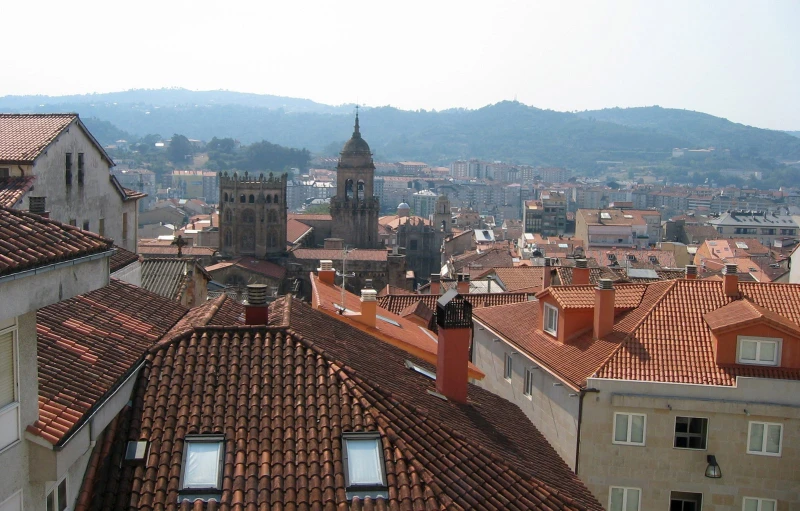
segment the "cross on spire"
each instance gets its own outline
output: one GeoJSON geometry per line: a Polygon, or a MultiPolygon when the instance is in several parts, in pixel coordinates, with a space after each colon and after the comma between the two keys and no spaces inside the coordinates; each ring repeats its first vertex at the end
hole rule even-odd
{"type": "Polygon", "coordinates": [[[356,104],[356,109],[355,124],[354,129],[353,138],[360,138],[359,118],[358,115],[359,106],[360,105],[356,104]]]}
{"type": "Polygon", "coordinates": [[[182,238],[182,235],[178,235],[176,239],[172,241],[171,245],[177,246],[178,250],[178,254],[177,254],[179,258],[182,257],[182,248],[187,245],[188,245],[188,242],[182,238]]]}

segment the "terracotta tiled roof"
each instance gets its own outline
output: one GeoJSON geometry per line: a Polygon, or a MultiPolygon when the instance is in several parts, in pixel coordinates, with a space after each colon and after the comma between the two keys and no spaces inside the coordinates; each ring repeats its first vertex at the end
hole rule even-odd
{"type": "Polygon", "coordinates": [[[123,187],[123,190],[125,194],[125,200],[141,199],[142,198],[147,197],[147,194],[142,192],[123,187]]]}
{"type": "Polygon", "coordinates": [[[405,290],[405,289],[387,284],[383,289],[378,292],[378,297],[383,296],[395,294],[399,294],[416,295],[411,291],[405,290]]]}
{"type": "Polygon", "coordinates": [[[287,221],[287,242],[291,244],[295,244],[305,234],[313,228],[305,224],[298,220],[292,218],[287,221]]]}
{"type": "Polygon", "coordinates": [[[41,266],[108,251],[112,248],[113,241],[90,232],[86,231],[29,213],[0,207],[0,276],[32,269],[41,266]]]}
{"type": "Polygon", "coordinates": [[[139,260],[139,256],[136,254],[114,244],[115,253],[112,255],[110,265],[110,272],[113,273],[139,260]]]}
{"type": "MultiPolygon", "coordinates": [[[[593,309],[595,305],[595,286],[589,285],[584,285],[580,286],[559,286],[551,287],[536,295],[538,299],[549,295],[554,298],[561,308],[568,309],[580,308],[585,309],[593,309]]],[[[637,307],[641,301],[643,295],[647,286],[643,284],[620,284],[614,286],[615,292],[615,309],[631,309],[637,307]]]]}
{"type": "Polygon", "coordinates": [[[92,509],[147,509],[176,507],[186,433],[221,433],[226,436],[220,504],[183,502],[180,509],[330,509],[351,510],[484,509],[602,510],[601,506],[516,406],[478,387],[469,385],[469,405],[457,405],[430,395],[434,381],[404,366],[408,354],[298,302],[282,306],[288,327],[199,328],[153,350],[148,357],[151,366],[141,373],[129,419],[117,436],[103,478],[93,485],[92,509]],[[346,500],[341,433],[349,431],[374,431],[380,434],[389,497],[346,500]],[[150,440],[147,463],[140,464],[115,463],[123,453],[127,439],[150,440]]]}
{"type": "MultiPolygon", "coordinates": [[[[738,365],[730,366],[718,366],[715,361],[710,328],[705,318],[711,313],[712,323],[723,328],[730,309],[720,311],[736,300],[724,295],[722,282],[706,280],[675,280],[664,282],[668,289],[658,300],[642,308],[641,319],[620,347],[597,372],[599,377],[607,378],[715,385],[734,385],[737,376],[790,379],[800,379],[800,371],[770,367],[738,365]]],[[[743,299],[769,312],[778,316],[781,322],[800,323],[800,286],[789,284],[739,282],[739,290],[743,299]]],[[[745,312],[746,306],[736,304],[733,310],[737,315],[745,312]]],[[[750,318],[757,314],[767,315],[754,307],[748,314],[750,318]]]]}
{"type": "Polygon", "coordinates": [[[467,266],[479,270],[478,274],[490,268],[509,267],[514,266],[513,257],[508,248],[501,248],[499,249],[491,249],[481,253],[475,252],[471,252],[454,257],[452,262],[455,272],[463,271],[467,266]]]}
{"type": "Polygon", "coordinates": [[[0,206],[11,208],[15,207],[25,194],[30,190],[33,185],[35,180],[35,176],[25,176],[23,177],[14,177],[0,178],[0,206]]]}
{"type": "Polygon", "coordinates": [[[615,261],[609,258],[609,254],[613,254],[620,266],[625,266],[627,263],[636,268],[675,268],[676,264],[675,260],[674,253],[661,250],[629,249],[621,249],[586,249],[584,253],[586,257],[591,257],[596,259],[599,265],[609,266],[615,261]],[[651,257],[655,258],[656,263],[651,262],[651,257]],[[636,261],[630,260],[628,256],[632,256],[636,261]]]}
{"type": "Polygon", "coordinates": [[[77,114],[0,114],[0,162],[10,162],[24,164],[31,164],[40,153],[68,126],[78,118],[77,114]]]}
{"type": "Polygon", "coordinates": [[[37,310],[39,405],[39,419],[27,430],[55,445],[61,443],[78,425],[82,424],[89,412],[123,380],[144,356],[145,352],[189,310],[177,303],[116,279],[111,279],[108,286],[37,310]]]}
{"type": "MultiPolygon", "coordinates": [[[[412,295],[404,295],[390,295],[379,297],[378,302],[381,307],[394,313],[398,314],[407,307],[421,300],[427,307],[434,311],[436,310],[436,302],[440,296],[430,294],[412,295]]],[[[483,307],[494,306],[528,301],[529,293],[472,293],[463,296],[472,305],[473,309],[483,307]]]]}
{"type": "Polygon", "coordinates": [[[332,221],[331,215],[327,214],[306,214],[292,213],[288,213],[287,215],[289,219],[295,219],[301,221],[332,221]]]}
{"type": "Polygon", "coordinates": [[[705,320],[711,330],[716,333],[724,332],[762,322],[766,323],[773,327],[796,336],[800,336],[800,326],[777,314],[746,299],[737,300],[704,315],[705,320]]]}
{"type": "Polygon", "coordinates": [[[523,291],[533,293],[541,291],[543,287],[544,267],[522,266],[517,267],[505,268],[493,268],[485,272],[477,278],[482,278],[494,273],[500,282],[505,290],[509,292],[523,291]]]}
{"type": "Polygon", "coordinates": [[[195,259],[189,258],[149,258],[142,261],[142,278],[141,287],[161,296],[172,299],[180,299],[181,294],[192,278],[188,273],[197,271],[202,273],[210,281],[211,277],[195,259]]]}
{"type": "MultiPolygon", "coordinates": [[[[325,249],[297,248],[290,253],[295,259],[310,260],[341,260],[343,256],[343,250],[325,249]]],[[[388,251],[381,249],[358,249],[349,252],[347,256],[348,261],[387,261],[388,251]]]]}
{"type": "MultiPolygon", "coordinates": [[[[603,267],[590,267],[590,284],[596,285],[601,278],[605,278],[610,279],[614,282],[624,282],[628,279],[626,279],[618,273],[611,269],[605,266],[603,267]]],[[[574,267],[575,266],[563,267],[555,267],[559,285],[572,285],[572,279],[574,267]]]]}
{"type": "Polygon", "coordinates": [[[275,279],[282,279],[286,272],[286,268],[266,260],[253,259],[252,257],[242,257],[228,261],[225,261],[206,267],[205,270],[212,274],[217,271],[232,266],[237,266],[250,271],[275,279]]]}

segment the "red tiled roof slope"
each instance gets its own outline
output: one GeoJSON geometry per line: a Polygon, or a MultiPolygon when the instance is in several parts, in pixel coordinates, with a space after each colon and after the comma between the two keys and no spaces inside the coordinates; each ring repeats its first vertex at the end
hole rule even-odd
{"type": "Polygon", "coordinates": [[[77,114],[0,114],[0,162],[10,162],[24,164],[29,164],[71,123],[78,118],[77,114]]]}
{"type": "MultiPolygon", "coordinates": [[[[538,294],[537,297],[552,296],[562,308],[568,309],[573,308],[594,308],[595,302],[595,286],[589,285],[583,285],[581,286],[561,286],[551,287],[538,294]]],[[[615,308],[622,309],[628,309],[637,307],[640,302],[646,288],[645,284],[621,284],[615,286],[615,308]]]]}
{"type": "Polygon", "coordinates": [[[32,214],[0,207],[0,276],[23,271],[49,264],[107,251],[112,248],[113,241],[99,235],[32,214]]]}
{"type": "Polygon", "coordinates": [[[291,244],[295,243],[305,234],[312,228],[308,225],[303,223],[295,218],[290,218],[287,222],[287,242],[291,244]]]}
{"type": "Polygon", "coordinates": [[[115,253],[112,255],[110,265],[110,272],[113,273],[139,260],[139,256],[136,254],[114,244],[115,253]]]}
{"type": "MultiPolygon", "coordinates": [[[[378,297],[378,303],[380,307],[396,314],[400,314],[407,307],[420,301],[432,311],[436,311],[436,302],[440,296],[428,294],[403,294],[399,295],[387,295],[378,297]]],[[[472,293],[462,296],[475,308],[487,307],[527,301],[529,293],[472,293]]]]}
{"type": "MultiPolygon", "coordinates": [[[[297,259],[312,260],[342,260],[343,256],[343,251],[334,249],[299,248],[290,252],[290,255],[297,259]]],[[[360,260],[365,261],[387,261],[388,251],[381,249],[359,249],[348,252],[347,259],[350,261],[360,260]]]]}
{"type": "Polygon", "coordinates": [[[150,439],[148,462],[137,465],[110,463],[108,477],[95,487],[92,509],[144,509],[163,508],[198,509],[197,503],[177,503],[185,434],[192,433],[224,433],[226,446],[220,504],[199,505],[209,509],[339,509],[343,510],[494,509],[601,510],[601,506],[516,406],[478,387],[469,386],[469,405],[458,405],[430,395],[435,382],[403,366],[408,354],[294,300],[280,305],[288,325],[280,327],[202,327],[152,351],[137,386],[128,430],[117,437],[111,459],[122,454],[127,439],[150,439]],[[388,486],[387,498],[347,500],[344,485],[341,432],[345,431],[380,431],[388,486]]]}
{"type": "Polygon", "coordinates": [[[35,176],[25,176],[21,177],[12,177],[0,178],[0,206],[13,208],[31,188],[35,180],[35,176]]]}
{"type": "Polygon", "coordinates": [[[57,445],[83,420],[87,413],[129,373],[152,345],[188,311],[178,303],[116,279],[111,279],[108,286],[37,310],[39,405],[39,419],[27,430],[57,445]]]}
{"type": "Polygon", "coordinates": [[[532,266],[521,266],[519,267],[507,267],[493,268],[483,273],[479,278],[494,273],[502,284],[504,289],[509,292],[522,291],[537,292],[543,289],[544,273],[544,267],[540,266],[536,267],[532,266]]]}

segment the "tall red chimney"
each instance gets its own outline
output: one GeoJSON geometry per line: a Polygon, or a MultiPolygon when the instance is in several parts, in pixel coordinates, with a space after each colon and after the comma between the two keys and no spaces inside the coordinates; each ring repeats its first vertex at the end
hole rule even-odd
{"type": "Polygon", "coordinates": [[[542,290],[546,289],[551,286],[552,275],[551,272],[552,269],[551,264],[551,259],[547,257],[544,258],[543,275],[543,279],[542,290]]]}
{"type": "Polygon", "coordinates": [[[615,290],[611,279],[600,279],[595,290],[595,305],[594,310],[593,333],[594,339],[600,339],[612,332],[614,323],[615,290]]]}
{"type": "Polygon", "coordinates": [[[739,297],[738,280],[738,269],[736,264],[726,264],[724,269],[723,282],[723,288],[726,296],[733,297],[739,297]]]}
{"type": "Polygon", "coordinates": [[[441,284],[440,282],[441,276],[438,272],[430,275],[430,285],[429,290],[430,294],[435,295],[440,295],[441,291],[441,284]]]}
{"type": "Polygon", "coordinates": [[[267,294],[268,286],[265,284],[249,284],[247,287],[247,300],[245,303],[245,323],[248,325],[268,325],[268,313],[267,294]]]}
{"type": "Polygon", "coordinates": [[[573,268],[572,281],[572,285],[590,285],[590,270],[588,267],[588,263],[586,259],[577,259],[575,262],[575,267],[573,268]]]}
{"type": "Polygon", "coordinates": [[[472,335],[472,319],[471,304],[453,288],[437,299],[438,347],[436,381],[436,390],[450,400],[459,403],[467,403],[469,351],[472,335]]]}
{"type": "Polygon", "coordinates": [[[470,290],[470,277],[469,273],[462,273],[457,275],[457,289],[460,294],[469,294],[470,290]]]}
{"type": "Polygon", "coordinates": [[[320,260],[320,266],[318,269],[318,276],[319,280],[325,283],[330,285],[334,285],[335,280],[336,272],[333,268],[333,264],[331,260],[320,260]]]}

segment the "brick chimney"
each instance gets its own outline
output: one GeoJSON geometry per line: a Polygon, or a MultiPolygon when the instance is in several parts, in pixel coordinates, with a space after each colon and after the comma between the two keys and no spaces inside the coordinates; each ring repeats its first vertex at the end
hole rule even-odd
{"type": "Polygon", "coordinates": [[[590,270],[588,267],[588,263],[586,259],[577,259],[575,262],[575,267],[573,268],[572,281],[572,285],[590,285],[590,270]]]}
{"type": "Polygon", "coordinates": [[[469,352],[472,335],[472,305],[455,290],[451,289],[441,296],[437,301],[436,319],[438,328],[438,346],[436,380],[436,390],[450,400],[459,403],[467,403],[467,397],[469,352]]]}
{"type": "Polygon", "coordinates": [[[686,265],[685,269],[686,275],[685,273],[685,278],[688,280],[695,280],[697,277],[697,266],[695,265],[686,265]]]}
{"type": "Polygon", "coordinates": [[[723,288],[726,296],[733,297],[739,297],[738,280],[738,274],[737,276],[738,269],[736,264],[726,264],[723,273],[723,288]]]}
{"type": "Polygon", "coordinates": [[[430,294],[435,295],[440,295],[441,291],[441,284],[440,282],[441,276],[438,272],[430,275],[430,285],[429,290],[430,294]]]}
{"type": "Polygon", "coordinates": [[[463,294],[469,294],[470,290],[470,278],[469,273],[462,273],[457,276],[457,287],[458,293],[463,294]]]}
{"type": "Polygon", "coordinates": [[[595,290],[595,300],[593,330],[593,339],[601,339],[613,331],[614,317],[615,292],[612,279],[600,279],[595,290]]]}
{"type": "Polygon", "coordinates": [[[320,260],[320,267],[317,269],[318,273],[318,277],[321,282],[331,285],[334,285],[334,283],[336,272],[333,268],[333,264],[331,260],[320,260]]]}
{"type": "Polygon", "coordinates": [[[551,263],[551,259],[547,257],[544,258],[543,275],[543,280],[542,289],[546,289],[551,286],[552,275],[551,272],[552,268],[551,263]]]}
{"type": "Polygon", "coordinates": [[[365,287],[361,291],[361,314],[352,317],[365,325],[372,327],[376,327],[377,303],[377,291],[372,288],[372,279],[366,279],[365,287]]]}
{"type": "Polygon", "coordinates": [[[268,322],[268,311],[267,296],[268,286],[264,284],[249,284],[247,287],[247,299],[245,303],[245,323],[248,325],[266,325],[268,322]]]}

